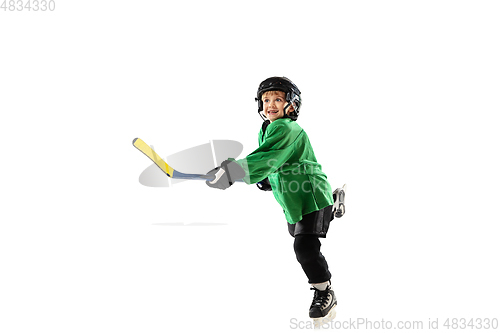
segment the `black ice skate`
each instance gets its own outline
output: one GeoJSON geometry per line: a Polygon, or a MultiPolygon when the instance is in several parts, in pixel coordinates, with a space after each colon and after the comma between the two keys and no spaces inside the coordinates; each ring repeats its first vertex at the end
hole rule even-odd
{"type": "Polygon", "coordinates": [[[346,184],[341,188],[337,188],[333,193],[334,204],[333,211],[333,215],[337,218],[341,218],[345,213],[345,198],[346,184]]]}
{"type": "Polygon", "coordinates": [[[309,313],[310,318],[315,319],[315,325],[323,323],[323,319],[330,320],[334,319],[336,314],[335,309],[337,302],[334,292],[331,289],[329,285],[324,291],[319,290],[313,287],[310,289],[315,291],[313,301],[310,308],[309,313]]]}

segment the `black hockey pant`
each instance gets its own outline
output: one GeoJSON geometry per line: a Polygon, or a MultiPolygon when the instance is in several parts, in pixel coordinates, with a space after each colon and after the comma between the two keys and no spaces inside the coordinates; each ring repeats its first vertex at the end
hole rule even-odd
{"type": "Polygon", "coordinates": [[[330,280],[331,274],[328,268],[328,265],[325,258],[320,251],[321,244],[317,235],[309,235],[295,235],[294,248],[297,259],[309,280],[308,283],[321,283],[330,280]]]}
{"type": "Polygon", "coordinates": [[[320,210],[304,215],[302,220],[294,224],[288,224],[288,230],[291,236],[295,238],[294,244],[294,248],[297,260],[301,265],[310,283],[320,283],[325,282],[331,279],[331,275],[325,258],[320,251],[321,244],[319,238],[325,238],[331,221],[333,218],[333,206],[329,206],[320,210]]]}

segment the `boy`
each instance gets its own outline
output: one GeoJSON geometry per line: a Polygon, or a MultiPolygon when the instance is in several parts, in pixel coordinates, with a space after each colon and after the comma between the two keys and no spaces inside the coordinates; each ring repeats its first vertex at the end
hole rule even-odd
{"type": "Polygon", "coordinates": [[[259,86],[257,93],[258,111],[264,121],[259,134],[259,147],[245,158],[237,161],[230,159],[223,162],[221,166],[210,171],[207,175],[216,175],[215,180],[206,182],[208,186],[223,189],[230,187],[234,181],[242,179],[249,184],[256,183],[259,189],[266,191],[272,190],[275,198],[282,207],[287,220],[289,233],[294,239],[294,248],[297,259],[301,265],[315,293],[309,312],[310,318],[335,317],[334,307],[337,303],[334,293],[330,286],[331,273],[329,272],[327,263],[320,251],[320,239],[325,237],[334,214],[338,217],[342,216],[344,209],[335,211],[333,207],[334,201],[331,188],[326,176],[321,170],[321,166],[317,161],[306,133],[296,122],[301,105],[300,90],[286,77],[272,77],[263,81],[259,86]]]}

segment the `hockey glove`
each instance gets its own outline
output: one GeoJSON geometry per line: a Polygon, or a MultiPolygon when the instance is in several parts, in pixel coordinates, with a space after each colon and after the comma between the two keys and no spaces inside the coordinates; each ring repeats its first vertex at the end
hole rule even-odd
{"type": "Polygon", "coordinates": [[[272,188],[269,181],[267,177],[260,182],[256,183],[257,187],[261,190],[264,191],[272,191],[272,188]]]}
{"type": "Polygon", "coordinates": [[[246,173],[240,165],[233,161],[225,160],[220,166],[208,172],[206,176],[213,176],[214,180],[211,181],[207,180],[206,183],[209,187],[218,188],[223,190],[230,187],[236,180],[239,180],[245,177],[246,173]]]}

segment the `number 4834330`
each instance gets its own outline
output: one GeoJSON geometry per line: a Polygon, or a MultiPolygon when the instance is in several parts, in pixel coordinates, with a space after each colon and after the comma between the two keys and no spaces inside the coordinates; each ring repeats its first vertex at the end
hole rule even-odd
{"type": "Polygon", "coordinates": [[[0,9],[4,11],[54,11],[56,5],[54,0],[4,0],[0,6],[0,9]]]}

